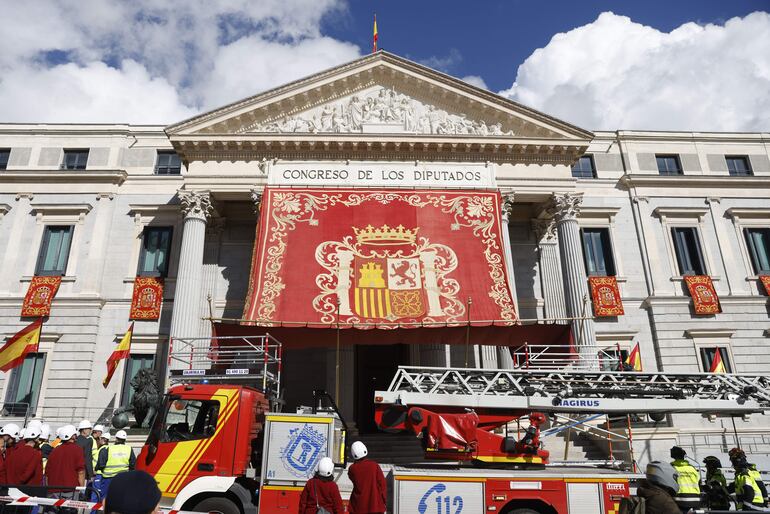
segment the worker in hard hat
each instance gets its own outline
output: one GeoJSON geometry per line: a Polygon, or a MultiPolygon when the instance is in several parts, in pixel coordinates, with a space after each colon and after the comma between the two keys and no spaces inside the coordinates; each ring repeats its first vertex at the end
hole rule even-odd
{"type": "Polygon", "coordinates": [[[674,498],[678,491],[679,486],[678,481],[678,474],[672,465],[661,461],[655,461],[648,463],[646,468],[645,479],[641,481],[637,489],[637,496],[644,499],[645,514],[680,514],[680,509],[674,498]]]}
{"type": "Polygon", "coordinates": [[[762,479],[761,474],[758,470],[756,464],[749,462],[745,452],[739,448],[732,448],[728,454],[732,463],[735,464],[736,461],[741,459],[746,460],[749,473],[756,483],[759,488],[766,506],[768,503],[768,490],[765,483],[762,479]]]}
{"type": "Polygon", "coordinates": [[[764,506],[764,500],[761,490],[749,470],[748,462],[744,456],[739,455],[732,459],[733,466],[735,470],[735,480],[728,488],[730,491],[735,493],[737,510],[751,511],[764,506]]]}
{"type": "Polygon", "coordinates": [[[104,447],[103,451],[99,452],[96,468],[102,473],[101,486],[105,493],[109,490],[109,483],[117,474],[135,469],[136,458],[130,446],[126,444],[127,434],[125,430],[118,430],[115,434],[115,443],[104,447]]]}
{"type": "Polygon", "coordinates": [[[679,488],[675,500],[684,514],[692,509],[696,509],[700,508],[701,501],[700,496],[700,473],[686,458],[686,451],[679,446],[675,446],[670,449],[671,463],[672,467],[677,471],[679,488]]]}
{"type": "Polygon", "coordinates": [[[300,497],[298,514],[316,514],[322,508],[330,514],[343,514],[344,512],[342,501],[338,486],[334,481],[333,473],[334,467],[333,461],[328,457],[323,457],[319,462],[314,476],[307,481],[300,497]]]}
{"type": "Polygon", "coordinates": [[[43,484],[42,454],[36,447],[37,441],[40,435],[40,429],[36,424],[25,428],[23,432],[23,442],[17,445],[12,454],[8,456],[6,464],[6,474],[8,483],[18,485],[28,485],[39,486],[43,484]]]}
{"type": "Polygon", "coordinates": [[[706,496],[707,507],[712,510],[729,510],[730,506],[730,502],[726,479],[721,469],[722,467],[721,461],[715,456],[708,456],[702,461],[706,466],[706,475],[704,489],[706,496]]]}
{"type": "Polygon", "coordinates": [[[375,461],[368,458],[368,449],[362,441],[356,441],[351,446],[351,452],[354,462],[347,471],[353,486],[348,509],[350,514],[380,514],[386,511],[387,485],[381,469],[375,461]]]}
{"type": "Polygon", "coordinates": [[[7,464],[8,458],[13,451],[20,432],[18,425],[9,422],[0,429],[0,444],[2,447],[0,450],[0,484],[8,484],[7,471],[7,464]]]}
{"type": "Polygon", "coordinates": [[[93,427],[90,421],[84,419],[77,425],[78,434],[76,442],[83,449],[86,466],[86,479],[89,480],[93,477],[93,468],[91,459],[94,442],[93,438],[91,434],[93,427]]]}
{"type": "Polygon", "coordinates": [[[49,456],[53,448],[50,442],[50,438],[51,432],[50,425],[44,423],[41,428],[41,434],[38,440],[38,448],[40,449],[41,453],[43,469],[44,470],[49,456]]]}
{"type": "MultiPolygon", "coordinates": [[[[108,431],[101,431],[100,437],[95,439],[96,447],[93,454],[94,479],[93,480],[93,491],[91,497],[92,501],[97,502],[103,500],[106,494],[107,489],[103,477],[102,470],[98,469],[97,468],[99,454],[103,451],[107,451],[106,447],[108,446],[111,436],[108,431]]],[[[96,432],[96,426],[94,430],[96,432]]]]}
{"type": "Polygon", "coordinates": [[[86,481],[85,471],[86,461],[82,448],[76,443],[77,429],[72,425],[65,425],[59,429],[59,436],[61,440],[61,444],[54,448],[49,457],[46,465],[45,474],[47,484],[66,487],[68,489],[49,489],[49,495],[60,498],[70,499],[77,498],[73,488],[84,486],[86,481]]]}

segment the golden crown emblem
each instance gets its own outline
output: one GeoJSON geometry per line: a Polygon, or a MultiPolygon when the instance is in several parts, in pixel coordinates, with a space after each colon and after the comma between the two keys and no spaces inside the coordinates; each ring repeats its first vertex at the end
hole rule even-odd
{"type": "Polygon", "coordinates": [[[363,229],[353,227],[357,240],[358,244],[379,245],[385,246],[392,245],[415,244],[416,240],[418,228],[411,229],[407,229],[401,225],[394,228],[384,225],[378,228],[369,225],[363,229]]]}

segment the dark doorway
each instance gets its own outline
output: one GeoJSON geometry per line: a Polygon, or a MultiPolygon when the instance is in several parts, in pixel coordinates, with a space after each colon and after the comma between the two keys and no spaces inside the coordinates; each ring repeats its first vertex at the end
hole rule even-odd
{"type": "Polygon", "coordinates": [[[398,344],[396,345],[356,345],[355,362],[356,373],[355,377],[356,389],[355,399],[356,405],[356,424],[360,434],[377,432],[377,428],[374,419],[374,391],[387,389],[399,365],[408,364],[408,345],[398,344]]]}

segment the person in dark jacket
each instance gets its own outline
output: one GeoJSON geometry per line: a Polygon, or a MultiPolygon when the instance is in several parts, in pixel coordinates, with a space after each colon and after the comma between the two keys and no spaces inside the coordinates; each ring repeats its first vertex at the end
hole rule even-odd
{"type": "Polygon", "coordinates": [[[350,514],[385,514],[387,501],[387,485],[382,471],[376,462],[367,458],[369,449],[360,441],[356,441],[351,446],[351,452],[354,462],[348,470],[348,475],[353,485],[353,490],[350,497],[349,510],[350,514]]]}
{"type": "Polygon", "coordinates": [[[735,481],[729,485],[728,490],[735,493],[736,501],[736,509],[749,511],[764,507],[764,499],[761,491],[756,481],[750,472],[748,463],[744,456],[731,458],[735,472],[735,481]]]}
{"type": "Polygon", "coordinates": [[[708,508],[714,510],[729,510],[730,506],[730,502],[726,479],[721,470],[722,466],[720,460],[714,456],[708,456],[702,461],[706,466],[706,475],[704,489],[708,508]]]}
{"type": "Polygon", "coordinates": [[[91,434],[93,427],[89,420],[82,420],[77,427],[79,434],[76,441],[77,445],[83,449],[86,466],[86,479],[91,480],[94,474],[92,459],[94,440],[91,434]]]}
{"type": "Polygon", "coordinates": [[[645,499],[645,514],[680,514],[680,508],[674,500],[674,497],[678,490],[678,475],[674,468],[668,463],[657,461],[653,461],[648,464],[646,470],[646,479],[642,480],[637,490],[637,496],[645,499]]]}
{"type": "Polygon", "coordinates": [[[301,494],[298,514],[316,514],[319,507],[322,507],[331,514],[343,514],[344,512],[342,501],[338,487],[333,478],[333,474],[334,464],[330,458],[324,457],[319,462],[317,471],[314,477],[307,481],[305,486],[301,494]]]}

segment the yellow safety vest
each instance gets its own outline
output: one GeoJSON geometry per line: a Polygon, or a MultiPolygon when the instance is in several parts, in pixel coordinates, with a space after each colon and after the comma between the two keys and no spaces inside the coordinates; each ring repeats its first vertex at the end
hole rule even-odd
{"type": "Polygon", "coordinates": [[[97,463],[99,454],[101,449],[106,447],[105,446],[97,447],[96,446],[94,442],[94,446],[92,448],[92,468],[94,469],[94,473],[97,474],[101,475],[102,473],[101,471],[97,471],[96,468],[97,463]]]}
{"type": "MultiPolygon", "coordinates": [[[[762,505],[764,502],[760,489],[755,479],[750,471],[737,474],[735,480],[735,485],[736,495],[742,495],[744,486],[746,485],[750,485],[754,492],[754,496],[751,502],[755,505],[762,505]]],[[[739,502],[736,507],[740,510],[743,506],[743,502],[739,502]]]]}
{"type": "Polygon", "coordinates": [[[128,471],[130,464],[130,458],[132,451],[131,447],[126,444],[115,444],[107,447],[108,456],[106,464],[102,472],[102,476],[105,478],[111,478],[122,472],[128,471]]]}
{"type": "Polygon", "coordinates": [[[700,473],[687,461],[678,459],[671,462],[671,464],[678,474],[678,483],[679,489],[675,499],[700,498],[700,473]]]}

